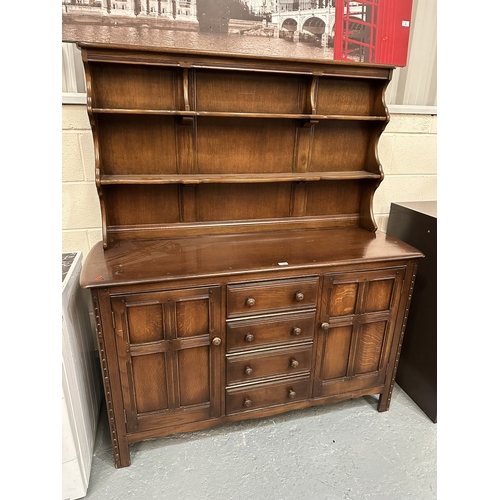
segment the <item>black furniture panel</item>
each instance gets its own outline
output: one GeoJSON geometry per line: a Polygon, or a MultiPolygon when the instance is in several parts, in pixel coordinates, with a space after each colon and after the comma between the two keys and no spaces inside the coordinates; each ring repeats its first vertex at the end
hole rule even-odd
{"type": "Polygon", "coordinates": [[[402,240],[422,251],[426,256],[418,263],[418,271],[414,288],[411,307],[409,312],[396,380],[398,384],[418,405],[435,424],[437,420],[437,253],[437,201],[419,202],[391,203],[387,234],[402,240]]]}

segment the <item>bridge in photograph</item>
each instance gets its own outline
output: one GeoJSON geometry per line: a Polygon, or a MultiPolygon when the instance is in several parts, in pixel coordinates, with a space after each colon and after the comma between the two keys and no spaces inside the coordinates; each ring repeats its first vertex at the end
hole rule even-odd
{"type": "MultiPolygon", "coordinates": [[[[335,7],[328,6],[323,8],[314,8],[294,10],[281,10],[272,14],[271,22],[278,27],[279,30],[289,31],[294,33],[294,35],[305,34],[313,35],[324,39],[329,36],[333,36],[335,21],[335,7]]],[[[350,13],[352,17],[362,13],[362,5],[357,6],[352,6],[350,13]]]]}

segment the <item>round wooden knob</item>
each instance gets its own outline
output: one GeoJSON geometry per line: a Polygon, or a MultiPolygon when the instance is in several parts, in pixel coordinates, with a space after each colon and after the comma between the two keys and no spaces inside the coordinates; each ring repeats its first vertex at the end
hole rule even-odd
{"type": "Polygon", "coordinates": [[[295,299],[298,301],[302,301],[304,298],[304,294],[300,292],[297,292],[295,295],[295,299]]]}
{"type": "Polygon", "coordinates": [[[292,330],[292,334],[296,336],[300,335],[302,330],[298,327],[294,327],[292,330]]]}
{"type": "Polygon", "coordinates": [[[212,341],[212,343],[215,347],[216,346],[220,345],[222,341],[220,337],[214,337],[212,341]]]}
{"type": "Polygon", "coordinates": [[[245,336],[245,340],[248,342],[252,342],[254,339],[254,335],[250,333],[249,333],[245,336]]]}
{"type": "Polygon", "coordinates": [[[292,359],[290,363],[291,367],[293,368],[297,368],[299,366],[299,362],[295,359],[292,359]]]}
{"type": "Polygon", "coordinates": [[[249,398],[245,398],[244,403],[243,403],[245,407],[249,408],[252,404],[252,402],[249,398]]]}
{"type": "Polygon", "coordinates": [[[250,297],[246,299],[246,305],[250,307],[254,306],[256,302],[254,298],[250,297]]]}
{"type": "Polygon", "coordinates": [[[296,392],[291,389],[288,392],[288,397],[292,399],[296,397],[296,392]]]}
{"type": "Polygon", "coordinates": [[[321,328],[325,331],[328,331],[329,329],[329,323],[325,322],[321,324],[321,328]]]}
{"type": "Polygon", "coordinates": [[[244,373],[249,376],[253,373],[253,369],[250,367],[245,367],[244,373]]]}

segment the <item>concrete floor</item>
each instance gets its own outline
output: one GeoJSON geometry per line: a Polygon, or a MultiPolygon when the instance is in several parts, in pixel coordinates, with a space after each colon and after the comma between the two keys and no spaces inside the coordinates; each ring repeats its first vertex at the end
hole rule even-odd
{"type": "Polygon", "coordinates": [[[175,435],[134,444],[130,447],[132,464],[129,468],[114,469],[107,420],[104,412],[100,421],[86,500],[154,500],[290,500],[294,499],[319,500],[436,500],[436,471],[437,427],[397,384],[394,388],[390,411],[383,413],[376,412],[377,397],[365,397],[323,407],[310,408],[273,417],[225,425],[208,430],[175,435]]]}

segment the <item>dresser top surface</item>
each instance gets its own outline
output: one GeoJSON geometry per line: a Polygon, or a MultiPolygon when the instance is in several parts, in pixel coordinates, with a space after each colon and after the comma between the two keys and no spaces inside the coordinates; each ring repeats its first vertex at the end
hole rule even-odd
{"type": "Polygon", "coordinates": [[[81,277],[81,285],[85,287],[100,287],[148,283],[190,278],[232,276],[272,271],[277,272],[295,269],[309,269],[352,264],[359,264],[380,261],[392,261],[423,257],[422,253],[411,246],[381,232],[374,233],[358,228],[338,228],[227,235],[188,237],[169,239],[121,241],[108,250],[103,250],[101,242],[95,245],[87,257],[81,277]]]}

